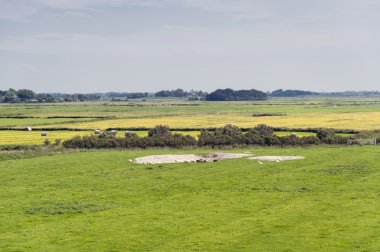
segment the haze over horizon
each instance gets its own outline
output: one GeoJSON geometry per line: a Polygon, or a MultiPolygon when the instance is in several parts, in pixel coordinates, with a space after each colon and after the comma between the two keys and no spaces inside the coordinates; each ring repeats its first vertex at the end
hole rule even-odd
{"type": "Polygon", "coordinates": [[[377,67],[380,63],[380,1],[372,0],[204,0],[0,0],[0,89],[26,88],[41,92],[87,93],[117,91],[129,92],[142,91],[152,92],[164,89],[181,88],[187,90],[193,89],[209,91],[221,88],[248,89],[252,88],[267,91],[279,89],[296,89],[316,91],[379,90],[380,76],[377,67]]]}

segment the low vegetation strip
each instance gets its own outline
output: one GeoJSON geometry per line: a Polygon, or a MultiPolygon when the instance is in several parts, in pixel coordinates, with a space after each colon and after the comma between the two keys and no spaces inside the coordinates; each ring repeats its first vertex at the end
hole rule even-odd
{"type": "Polygon", "coordinates": [[[93,119],[91,118],[100,119],[111,119],[116,117],[114,116],[73,116],[67,116],[61,115],[63,116],[0,116],[0,119],[4,119],[2,118],[9,119],[17,119],[34,118],[43,118],[50,119],[59,118],[57,119],[66,118],[77,119],[81,118],[86,119],[93,119]]]}
{"type": "Polygon", "coordinates": [[[279,136],[275,135],[273,128],[263,125],[259,125],[251,129],[245,133],[238,127],[231,125],[227,125],[214,131],[202,131],[197,139],[192,136],[175,133],[171,133],[169,127],[165,126],[157,126],[149,131],[147,137],[142,137],[132,132],[127,131],[124,137],[117,137],[115,132],[104,132],[98,135],[77,137],[64,141],[63,144],[66,148],[137,148],[160,147],[165,147],[178,148],[199,146],[200,147],[207,146],[216,147],[229,146],[252,145],[271,146],[275,145],[282,146],[290,146],[328,144],[352,145],[357,143],[353,138],[336,135],[334,131],[327,129],[321,129],[316,136],[310,136],[298,137],[297,135],[279,136]]]}
{"type": "MultiPolygon", "coordinates": [[[[38,127],[38,126],[36,127],[32,127],[31,126],[32,130],[39,131],[75,131],[79,132],[84,131],[93,131],[93,129],[77,128],[55,127],[57,128],[47,127],[48,128],[42,127],[38,127]]],[[[25,131],[26,129],[26,127],[0,127],[0,131],[25,131]]]]}
{"type": "Polygon", "coordinates": [[[282,113],[255,113],[251,116],[256,117],[260,117],[275,116],[286,116],[286,114],[282,113]]]}
{"type": "MultiPolygon", "coordinates": [[[[284,132],[305,133],[317,133],[322,129],[326,129],[324,128],[296,128],[276,127],[271,127],[274,131],[279,132],[284,132]]],[[[203,130],[204,131],[216,131],[219,127],[199,128],[192,128],[188,127],[176,128],[172,128],[171,126],[170,131],[183,132],[199,132],[203,130]]],[[[106,131],[116,130],[129,131],[148,131],[152,129],[152,127],[118,127],[114,128],[107,128],[106,131]]],[[[328,129],[335,132],[333,133],[340,134],[357,134],[363,132],[363,131],[356,130],[352,129],[338,129],[330,128],[328,129]]],[[[240,129],[244,132],[248,132],[251,128],[240,127],[240,129]]]]}

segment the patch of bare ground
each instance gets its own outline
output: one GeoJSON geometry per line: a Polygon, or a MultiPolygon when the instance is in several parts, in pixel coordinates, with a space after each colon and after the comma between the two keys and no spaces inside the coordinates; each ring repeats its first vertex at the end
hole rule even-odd
{"type": "Polygon", "coordinates": [[[246,154],[224,153],[212,153],[207,155],[196,155],[192,154],[180,155],[155,155],[142,157],[131,160],[136,163],[143,164],[155,164],[178,163],[186,163],[197,162],[201,163],[206,162],[217,162],[224,159],[233,159],[247,157],[251,156],[250,154],[246,154]]]}

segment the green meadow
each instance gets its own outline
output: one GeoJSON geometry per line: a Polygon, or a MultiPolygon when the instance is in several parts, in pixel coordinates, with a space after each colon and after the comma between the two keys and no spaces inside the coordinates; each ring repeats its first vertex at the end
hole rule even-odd
{"type": "Polygon", "coordinates": [[[197,163],[146,165],[132,163],[128,159],[153,154],[208,153],[212,150],[120,150],[77,152],[0,152],[0,251],[380,251],[380,191],[379,186],[380,172],[378,148],[374,146],[356,147],[265,148],[253,148],[232,151],[242,153],[248,152],[257,155],[304,155],[304,160],[281,162],[265,162],[261,165],[256,161],[246,159],[226,160],[215,163],[197,163]]]}
{"type": "MultiPolygon", "coordinates": [[[[380,190],[378,186],[380,175],[378,148],[374,146],[341,147],[337,146],[320,146],[300,148],[268,148],[256,147],[223,151],[259,155],[304,155],[304,160],[260,163],[246,158],[209,163],[192,163],[149,165],[135,164],[129,159],[156,154],[204,154],[223,150],[199,149],[93,150],[82,151],[65,149],[61,146],[42,146],[47,138],[52,144],[57,139],[65,140],[78,135],[92,135],[94,129],[121,128],[148,128],[162,123],[180,131],[173,131],[198,137],[199,128],[218,127],[229,123],[244,127],[252,127],[261,123],[277,127],[306,129],[322,127],[362,130],[380,129],[380,100],[376,98],[315,98],[273,99],[261,102],[193,102],[176,99],[153,99],[118,102],[103,101],[99,102],[51,104],[22,104],[0,105],[0,223],[0,251],[380,251],[380,190]],[[9,130],[9,128],[19,129],[31,125],[34,131],[9,130]],[[47,129],[48,136],[42,137],[41,132],[47,129]]],[[[364,140],[362,144],[371,144],[380,133],[373,131],[364,131],[359,134],[364,140]]],[[[295,132],[299,136],[316,135],[303,130],[295,132]]],[[[292,134],[292,130],[274,132],[280,136],[292,134]]],[[[147,136],[147,130],[135,131],[139,136],[147,136]]],[[[124,136],[124,130],[119,130],[117,136],[124,136]]]]}

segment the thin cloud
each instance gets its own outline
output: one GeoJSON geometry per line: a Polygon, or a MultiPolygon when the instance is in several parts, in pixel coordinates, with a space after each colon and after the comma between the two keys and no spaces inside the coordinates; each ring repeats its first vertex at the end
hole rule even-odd
{"type": "Polygon", "coordinates": [[[380,80],[376,68],[380,63],[380,36],[377,31],[380,23],[380,2],[376,0],[174,0],[0,0],[0,84],[15,87],[26,85],[41,90],[59,91],[65,89],[69,92],[77,88],[93,90],[95,86],[117,90],[131,90],[135,88],[147,90],[162,88],[190,87],[208,90],[221,87],[270,89],[289,88],[320,90],[361,89],[376,89],[380,80]]]}

